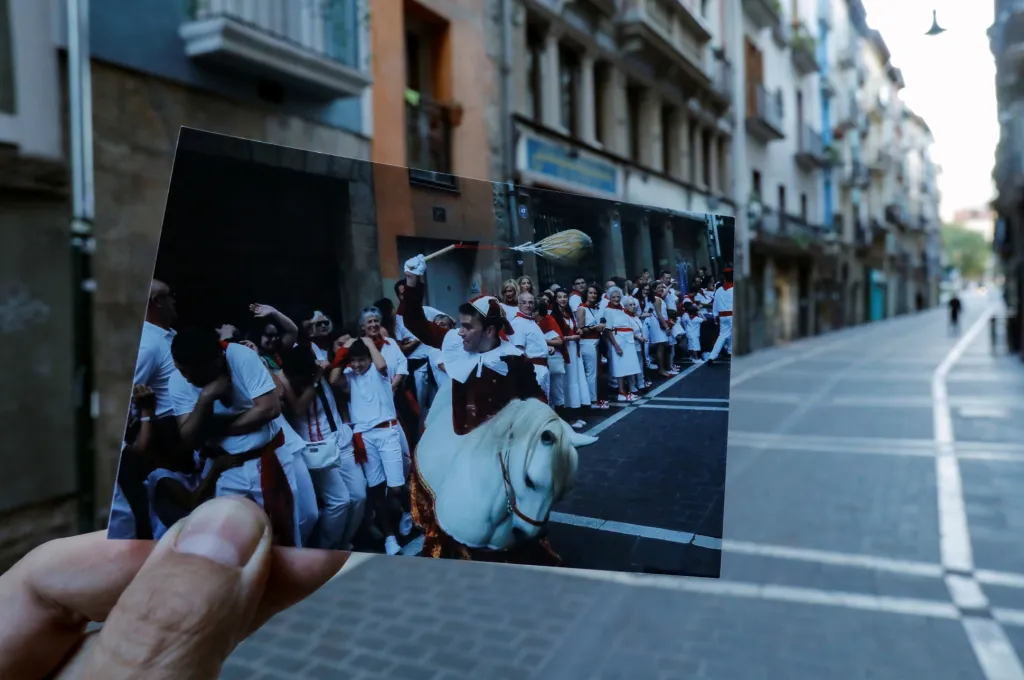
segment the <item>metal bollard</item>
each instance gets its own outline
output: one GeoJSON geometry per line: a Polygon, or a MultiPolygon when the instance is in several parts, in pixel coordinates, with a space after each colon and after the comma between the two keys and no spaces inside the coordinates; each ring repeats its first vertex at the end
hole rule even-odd
{"type": "Polygon", "coordinates": [[[990,343],[991,351],[994,355],[996,353],[997,335],[997,319],[994,315],[990,319],[990,343]]]}

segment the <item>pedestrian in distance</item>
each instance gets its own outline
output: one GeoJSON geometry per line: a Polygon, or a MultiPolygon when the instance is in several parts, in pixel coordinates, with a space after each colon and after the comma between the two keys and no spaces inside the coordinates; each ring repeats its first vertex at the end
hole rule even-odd
{"type": "Polygon", "coordinates": [[[948,302],[949,318],[949,325],[950,333],[954,335],[959,335],[959,319],[962,308],[962,304],[958,295],[955,292],[948,302]]]}

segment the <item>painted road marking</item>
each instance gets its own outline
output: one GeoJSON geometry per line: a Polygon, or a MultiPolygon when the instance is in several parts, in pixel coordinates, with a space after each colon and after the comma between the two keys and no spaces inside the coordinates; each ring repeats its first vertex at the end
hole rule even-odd
{"type": "MultiPolygon", "coordinates": [[[[984,311],[936,369],[932,378],[933,424],[934,438],[940,452],[935,461],[939,517],[941,563],[948,570],[960,573],[947,575],[945,580],[953,602],[962,610],[987,609],[988,601],[973,573],[974,565],[959,463],[947,388],[950,370],[984,329],[996,308],[992,305],[984,311]]],[[[1024,680],[1024,668],[998,620],[965,615],[961,621],[969,641],[987,680],[1024,680]]],[[[976,379],[971,382],[981,382],[989,380],[976,379]]]]}
{"type": "Polygon", "coordinates": [[[657,540],[685,544],[692,544],[711,549],[721,550],[721,538],[703,536],[692,533],[593,518],[557,512],[551,512],[550,521],[563,524],[657,540]]]}

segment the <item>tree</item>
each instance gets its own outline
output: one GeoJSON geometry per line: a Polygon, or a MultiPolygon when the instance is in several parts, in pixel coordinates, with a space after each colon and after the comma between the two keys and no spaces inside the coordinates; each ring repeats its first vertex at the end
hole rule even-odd
{"type": "Polygon", "coordinates": [[[942,226],[941,232],[944,252],[948,263],[957,268],[965,279],[977,279],[983,276],[992,253],[992,245],[983,234],[965,227],[959,224],[948,224],[942,226]]]}

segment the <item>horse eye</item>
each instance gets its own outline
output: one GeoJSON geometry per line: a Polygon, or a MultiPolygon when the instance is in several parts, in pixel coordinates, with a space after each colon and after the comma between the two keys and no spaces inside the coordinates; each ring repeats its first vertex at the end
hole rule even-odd
{"type": "Polygon", "coordinates": [[[525,482],[526,486],[530,489],[535,489],[535,484],[532,479],[528,474],[525,478],[525,482]]]}
{"type": "Polygon", "coordinates": [[[544,444],[550,445],[555,442],[555,435],[549,430],[547,430],[542,433],[541,440],[544,444]]]}

